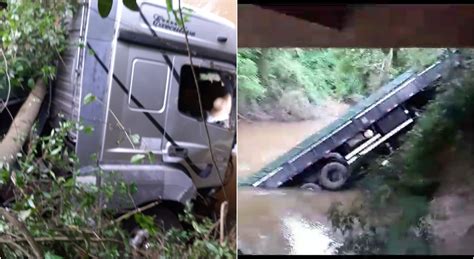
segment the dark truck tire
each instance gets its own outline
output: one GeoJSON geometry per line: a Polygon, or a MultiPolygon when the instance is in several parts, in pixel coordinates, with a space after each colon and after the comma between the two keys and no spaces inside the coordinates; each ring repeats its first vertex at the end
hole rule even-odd
{"type": "Polygon", "coordinates": [[[162,229],[163,231],[167,231],[173,228],[180,229],[182,229],[182,226],[179,220],[178,216],[174,211],[170,209],[165,206],[161,206],[159,205],[155,207],[150,209],[150,210],[147,214],[152,216],[155,217],[155,224],[156,222],[158,228],[162,229]]]}
{"type": "Polygon", "coordinates": [[[347,167],[348,165],[348,164],[345,158],[340,154],[336,152],[330,152],[332,153],[328,153],[324,158],[326,162],[326,163],[331,162],[338,162],[342,164],[347,167]]]}
{"type": "Polygon", "coordinates": [[[299,188],[310,191],[315,192],[321,191],[322,189],[318,184],[314,183],[306,183],[300,186],[302,187],[299,188]]]}
{"type": "Polygon", "coordinates": [[[319,184],[326,189],[332,190],[336,190],[342,187],[346,182],[349,177],[349,171],[347,167],[343,164],[339,162],[334,161],[328,163],[322,167],[318,176],[319,184]]]}

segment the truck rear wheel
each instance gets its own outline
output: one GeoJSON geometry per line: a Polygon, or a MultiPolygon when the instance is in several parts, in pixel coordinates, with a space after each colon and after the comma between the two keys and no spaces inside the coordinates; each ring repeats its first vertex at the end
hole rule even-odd
{"type": "Polygon", "coordinates": [[[349,176],[349,171],[347,167],[343,164],[339,162],[330,162],[323,166],[318,177],[319,184],[325,188],[331,190],[336,190],[342,187],[346,182],[349,176]]]}
{"type": "Polygon", "coordinates": [[[344,166],[348,166],[348,164],[346,160],[340,153],[336,152],[331,152],[325,156],[325,161],[330,162],[338,162],[344,165],[344,166]]]}
{"type": "Polygon", "coordinates": [[[302,187],[299,188],[310,191],[315,192],[321,191],[321,187],[318,184],[314,183],[306,183],[300,186],[302,187]]]}

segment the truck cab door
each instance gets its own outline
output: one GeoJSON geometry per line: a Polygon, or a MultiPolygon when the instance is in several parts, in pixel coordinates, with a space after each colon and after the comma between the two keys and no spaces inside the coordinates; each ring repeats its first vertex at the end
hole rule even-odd
{"type": "Polygon", "coordinates": [[[102,159],[103,163],[114,163],[129,164],[133,156],[139,154],[153,154],[155,162],[161,163],[162,159],[163,139],[167,113],[167,107],[172,67],[172,58],[171,66],[167,63],[162,54],[156,50],[137,45],[126,43],[119,41],[117,47],[114,71],[117,80],[113,80],[110,89],[110,98],[104,141],[104,147],[102,159]]]}
{"type": "Polygon", "coordinates": [[[203,113],[207,122],[208,134],[201,115],[199,101],[189,60],[187,56],[175,56],[174,61],[175,76],[171,80],[168,100],[165,131],[169,138],[163,138],[163,162],[179,163],[191,176],[197,188],[216,187],[222,184],[233,147],[235,132],[235,66],[227,63],[211,61],[198,58],[192,58],[197,78],[199,82],[203,113]],[[221,98],[219,103],[225,112],[218,114],[214,108],[216,98],[221,98]],[[218,169],[213,163],[210,151],[208,138],[209,136],[211,144],[218,169]],[[225,120],[226,114],[229,119],[225,120]]]}

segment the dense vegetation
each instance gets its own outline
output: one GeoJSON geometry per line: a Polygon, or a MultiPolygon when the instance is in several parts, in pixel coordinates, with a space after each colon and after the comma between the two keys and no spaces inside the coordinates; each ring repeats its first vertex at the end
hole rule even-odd
{"type": "MultiPolygon", "coordinates": [[[[103,205],[117,195],[127,198],[127,202],[132,203],[130,198],[136,189],[134,185],[124,184],[118,177],[99,187],[79,182],[77,169],[78,161],[74,153],[69,150],[65,142],[66,134],[71,130],[83,130],[87,133],[93,130],[85,125],[77,125],[71,122],[64,122],[48,134],[41,136],[33,133],[31,126],[36,117],[37,111],[24,115],[29,112],[28,107],[18,113],[11,124],[9,133],[15,134],[11,143],[19,147],[13,158],[4,161],[0,155],[0,184],[2,192],[2,207],[0,207],[0,258],[117,258],[137,255],[141,258],[235,258],[234,244],[218,230],[218,224],[209,218],[196,217],[190,204],[180,216],[184,227],[182,230],[171,230],[165,233],[157,226],[152,215],[142,208],[137,207],[117,218],[116,211],[106,209],[103,205]],[[129,243],[130,233],[124,230],[122,223],[132,218],[140,228],[148,231],[147,247],[135,248],[129,243]],[[23,124],[23,135],[19,137],[17,119],[19,115],[28,117],[31,124],[23,124]]],[[[56,67],[63,62],[60,55],[67,46],[67,22],[75,10],[75,1],[16,1],[10,0],[7,10],[0,10],[0,85],[1,101],[0,112],[10,112],[5,104],[10,94],[18,90],[34,93],[35,89],[41,88],[43,98],[48,83],[55,79],[56,67]]],[[[5,144],[10,134],[0,141],[0,154],[12,152],[12,145],[5,144]]],[[[100,4],[105,16],[110,9],[112,0],[102,0],[100,4]]],[[[135,6],[132,1],[124,0],[126,6],[135,6]]],[[[35,96],[37,103],[41,103],[42,96],[35,96]]],[[[84,99],[84,105],[88,104],[93,98],[84,99]]],[[[160,205],[159,201],[148,205],[160,205]]],[[[78,42],[79,47],[85,44],[78,42]]]]}
{"type": "MultiPolygon", "coordinates": [[[[471,121],[474,116],[474,68],[469,65],[462,70],[452,75],[441,84],[439,97],[429,104],[426,111],[419,120],[415,127],[405,136],[404,143],[399,150],[390,156],[381,158],[367,170],[369,174],[360,184],[365,191],[367,201],[363,207],[347,213],[342,213],[337,209],[333,209],[330,214],[335,228],[345,233],[346,239],[343,246],[338,248],[339,253],[374,254],[426,254],[433,253],[432,220],[435,216],[430,209],[430,202],[441,184],[454,184],[450,182],[442,182],[451,174],[459,174],[462,184],[466,184],[471,191],[474,186],[472,172],[473,168],[466,164],[468,170],[459,172],[451,168],[460,161],[472,161],[472,139],[474,128],[471,121]],[[381,164],[385,159],[389,162],[381,164]]],[[[461,50],[466,64],[471,63],[474,57],[472,50],[461,50]]],[[[454,188],[461,187],[457,184],[454,188]]]]}
{"type": "Polygon", "coordinates": [[[316,115],[310,111],[312,107],[322,104],[328,99],[346,102],[352,102],[357,101],[366,96],[397,75],[410,68],[419,69],[433,63],[442,52],[442,49],[419,49],[415,48],[405,49],[306,49],[297,48],[278,49],[270,48],[266,49],[239,49],[238,56],[239,104],[239,114],[259,120],[259,113],[269,114],[275,119],[284,119],[288,117],[294,119],[311,119],[316,115]]]}
{"type": "Polygon", "coordinates": [[[118,258],[135,254],[143,258],[155,258],[160,255],[166,258],[175,258],[178,254],[184,258],[230,258],[234,257],[233,245],[226,240],[220,244],[216,224],[208,218],[199,219],[194,215],[190,203],[180,218],[183,224],[190,226],[182,230],[171,229],[167,232],[161,231],[153,220],[153,216],[137,208],[117,218],[113,215],[117,213],[102,206],[115,197],[124,197],[123,202],[132,203],[131,196],[137,188],[133,184],[127,185],[114,175],[109,175],[110,180],[99,188],[94,185],[81,183],[77,179],[78,173],[75,166],[78,162],[74,154],[68,151],[64,140],[68,131],[76,127],[71,123],[67,122],[52,131],[51,135],[32,139],[26,152],[18,155],[18,167],[3,166],[0,170],[0,184],[10,186],[13,193],[13,200],[7,203],[7,208],[0,208],[0,257],[5,258],[54,258],[118,258]],[[147,241],[147,249],[132,247],[129,242],[130,234],[122,226],[127,219],[134,219],[142,229],[147,230],[150,235],[147,241]]]}

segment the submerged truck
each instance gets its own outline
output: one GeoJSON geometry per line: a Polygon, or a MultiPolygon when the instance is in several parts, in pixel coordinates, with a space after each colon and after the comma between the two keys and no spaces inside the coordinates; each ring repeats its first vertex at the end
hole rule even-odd
{"type": "Polygon", "coordinates": [[[133,203],[125,203],[117,199],[106,205],[111,208],[127,209],[159,200],[168,205],[182,205],[193,199],[199,194],[206,196],[222,187],[235,141],[235,80],[236,58],[236,30],[231,22],[206,12],[195,10],[190,13],[186,25],[194,68],[200,89],[202,108],[199,101],[183,30],[167,10],[166,1],[150,0],[138,0],[139,11],[133,11],[125,7],[121,1],[114,1],[109,17],[103,18],[99,15],[97,0],[82,2],[70,26],[69,47],[62,58],[53,90],[50,123],[53,127],[65,120],[77,122],[93,128],[93,132],[73,131],[69,133],[68,142],[71,149],[75,151],[80,161],[80,181],[100,185],[112,174],[128,183],[134,183],[138,189],[133,195],[133,203]],[[207,132],[200,111],[207,116],[217,98],[232,95],[232,108],[226,118],[218,121],[207,122],[207,132]],[[138,163],[132,159],[138,155],[153,156],[138,163]],[[95,101],[88,103],[83,100],[95,96],[95,101]],[[216,162],[212,160],[210,152],[212,146],[216,162]],[[208,133],[212,144],[208,145],[208,133]]]}
{"type": "Polygon", "coordinates": [[[385,153],[390,152],[399,145],[399,136],[410,129],[428,101],[434,97],[438,80],[448,75],[461,62],[458,54],[449,51],[441,59],[419,73],[410,70],[400,75],[351,108],[346,114],[322,130],[307,138],[292,149],[258,171],[246,178],[239,180],[239,185],[266,188],[276,188],[284,186],[298,186],[311,189],[322,187],[331,190],[337,190],[343,187],[351,175],[351,169],[355,169],[356,161],[360,162],[370,154],[385,153]]]}

